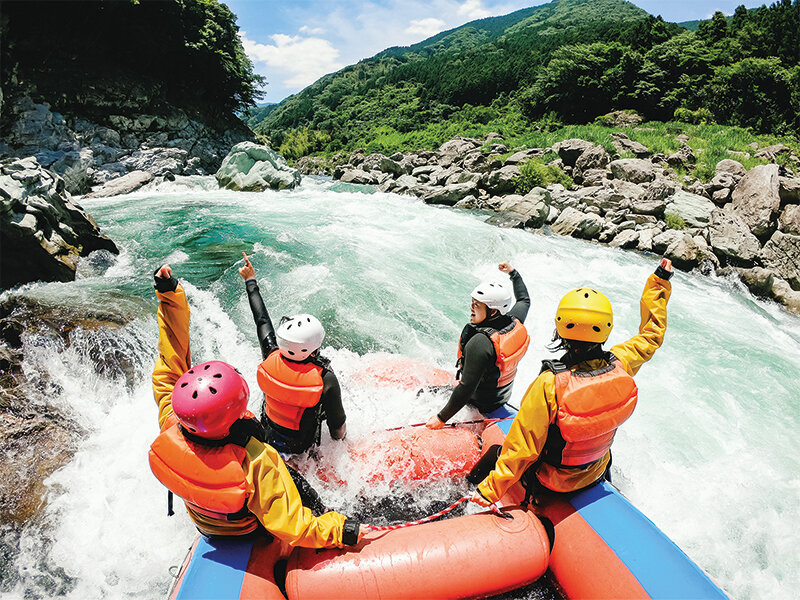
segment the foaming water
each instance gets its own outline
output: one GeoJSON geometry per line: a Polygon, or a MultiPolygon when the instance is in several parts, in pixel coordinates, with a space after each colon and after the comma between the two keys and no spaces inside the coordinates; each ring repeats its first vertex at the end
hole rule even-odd
{"type": "MultiPolygon", "coordinates": [[[[260,409],[255,374],[260,354],[237,262],[248,251],[272,319],[302,311],[318,315],[327,329],[324,351],[340,378],[348,421],[348,441],[323,440],[319,458],[344,473],[346,488],[318,480],[312,460],[299,461],[329,506],[347,511],[366,510],[360,472],[347,462],[347,445],[370,439],[377,430],[424,421],[445,404],[445,396],[387,388],[358,378],[367,366],[389,355],[400,354],[452,370],[458,335],[468,317],[470,289],[482,278],[504,279],[495,264],[506,259],[523,274],[533,301],[527,322],[533,343],[520,367],[511,403],[517,406],[548,352],[556,303],[567,289],[588,285],[606,292],[616,311],[610,346],[635,335],[639,321],[639,295],[657,259],[569,239],[486,226],[479,215],[427,206],[413,199],[307,178],[297,191],[250,194],[214,190],[212,178],[194,178],[118,198],[82,201],[87,209],[122,249],[120,257],[91,258],[74,283],[27,286],[19,293],[76,307],[116,307],[137,316],[131,324],[113,331],[101,346],[110,347],[114,335],[135,359],[134,375],[97,371],[90,347],[103,337],[65,348],[26,340],[26,372],[46,371],[60,391],[51,401],[68,409],[87,431],[73,460],[48,479],[49,501],[42,517],[24,529],[8,571],[14,584],[3,586],[9,597],[162,598],[171,579],[167,568],[180,563],[195,534],[185,513],[166,518],[166,492],[149,472],[146,453],[158,427],[149,379],[157,336],[151,274],[160,263],[170,262],[186,288],[192,310],[192,360],[218,358],[233,363],[246,375],[252,391],[251,410],[260,409]]],[[[799,462],[795,450],[800,414],[795,402],[800,393],[800,320],[754,299],[733,282],[676,273],[665,345],[639,373],[640,401],[634,417],[620,430],[614,448],[614,481],[621,491],[735,598],[788,597],[800,584],[799,462]]],[[[412,498],[426,510],[467,492],[465,487],[430,486],[412,498]]],[[[390,509],[379,498],[404,492],[381,482],[370,486],[378,511],[390,509]]],[[[479,416],[467,408],[453,419],[466,422],[479,416]]],[[[408,514],[419,514],[420,506],[408,506],[408,514]]]]}

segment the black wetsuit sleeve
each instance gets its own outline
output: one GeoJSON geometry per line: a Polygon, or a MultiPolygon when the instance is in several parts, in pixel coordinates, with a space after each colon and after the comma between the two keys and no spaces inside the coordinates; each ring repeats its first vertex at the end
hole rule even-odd
{"type": "Polygon", "coordinates": [[[269,354],[277,348],[277,343],[274,329],[271,320],[260,293],[259,288],[255,279],[250,279],[245,282],[249,302],[256,327],[257,335],[261,349],[263,359],[266,359],[269,354]]]}
{"type": "Polygon", "coordinates": [[[514,270],[509,274],[512,282],[514,295],[516,300],[515,304],[510,310],[508,314],[519,319],[523,324],[530,308],[531,302],[527,288],[521,276],[517,270],[514,270]]]}
{"type": "Polygon", "coordinates": [[[328,428],[332,438],[344,424],[346,417],[342,402],[340,385],[336,376],[332,371],[326,369],[323,373],[323,390],[321,398],[321,402],[325,412],[328,428]]]}
{"type": "Polygon", "coordinates": [[[496,360],[493,344],[487,336],[482,334],[476,334],[466,343],[463,354],[463,363],[460,383],[455,387],[447,404],[438,414],[439,419],[446,422],[470,401],[486,371],[496,360]]]}

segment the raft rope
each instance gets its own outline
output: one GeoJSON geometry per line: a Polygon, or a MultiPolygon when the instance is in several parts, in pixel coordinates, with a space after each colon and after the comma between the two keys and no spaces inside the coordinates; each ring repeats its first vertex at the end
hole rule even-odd
{"type": "MultiPolygon", "coordinates": [[[[430,522],[439,519],[453,510],[461,504],[470,500],[471,496],[464,496],[459,499],[448,507],[436,513],[417,520],[393,525],[382,526],[364,525],[365,528],[370,531],[382,532],[405,528],[430,522]]],[[[503,518],[510,519],[514,519],[511,514],[499,508],[493,503],[490,507],[491,512],[503,518]]]]}
{"type": "MultiPolygon", "coordinates": [[[[466,421],[450,423],[446,423],[444,427],[454,428],[463,425],[468,425],[485,423],[490,424],[512,419],[515,417],[510,415],[509,417],[497,418],[488,418],[466,421]]],[[[395,431],[408,428],[415,428],[425,426],[427,422],[421,422],[412,424],[406,425],[385,429],[385,431],[395,431]]]]}

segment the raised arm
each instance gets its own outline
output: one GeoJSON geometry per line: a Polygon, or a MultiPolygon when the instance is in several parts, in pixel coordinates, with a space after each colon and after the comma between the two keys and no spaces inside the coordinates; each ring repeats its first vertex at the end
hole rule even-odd
{"type": "Polygon", "coordinates": [[[627,341],[611,348],[611,352],[625,364],[627,370],[631,375],[635,375],[643,364],[652,358],[655,352],[663,342],[667,324],[667,306],[671,293],[672,288],[669,279],[672,274],[672,265],[668,259],[663,259],[655,273],[649,277],[645,285],[640,302],[641,321],[638,334],[627,341]]]}
{"type": "Polygon", "coordinates": [[[159,304],[157,316],[159,328],[158,350],[159,354],[152,376],[152,384],[155,399],[159,409],[159,425],[163,428],[164,424],[173,414],[171,401],[173,388],[179,377],[191,367],[189,336],[190,311],[183,288],[173,276],[169,265],[165,265],[156,270],[154,275],[156,294],[159,300],[159,304]]]}
{"type": "Polygon", "coordinates": [[[256,327],[257,335],[262,354],[262,358],[266,359],[269,354],[277,348],[277,343],[274,328],[268,312],[262,298],[256,279],[254,269],[245,252],[243,254],[245,265],[239,269],[239,273],[245,281],[246,290],[248,295],[248,299],[256,327]]]}
{"type": "Polygon", "coordinates": [[[530,307],[531,302],[527,288],[519,272],[512,267],[508,262],[503,262],[498,265],[498,269],[508,274],[511,280],[516,303],[510,310],[508,314],[518,319],[524,323],[530,307]]]}

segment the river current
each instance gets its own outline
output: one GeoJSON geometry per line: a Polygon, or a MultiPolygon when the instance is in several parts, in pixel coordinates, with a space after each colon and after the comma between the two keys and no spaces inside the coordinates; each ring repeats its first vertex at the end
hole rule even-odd
{"type": "MultiPolygon", "coordinates": [[[[427,206],[415,199],[308,177],[300,188],[289,192],[241,193],[217,190],[213,177],[180,180],[118,198],[85,200],[81,203],[122,250],[118,258],[84,260],[74,283],[28,285],[13,293],[77,308],[108,308],[135,315],[130,323],[112,334],[88,339],[127,352],[135,367],[131,377],[97,374],[89,357],[91,344],[64,347],[26,340],[25,372],[46,372],[61,391],[51,400],[87,428],[73,459],[47,479],[48,501],[43,514],[23,529],[14,549],[3,554],[3,598],[162,598],[171,582],[170,566],[180,564],[196,533],[184,510],[167,519],[165,491],[148,470],[147,449],[157,433],[157,415],[149,382],[157,338],[152,271],[168,261],[186,288],[192,310],[191,339],[194,362],[218,358],[238,366],[256,393],[255,371],[261,357],[237,262],[248,251],[273,320],[301,311],[316,314],[327,328],[324,351],[340,378],[348,421],[348,442],[367,439],[372,431],[426,420],[444,404],[444,397],[362,385],[357,373],[391,353],[424,360],[452,370],[458,334],[468,318],[471,289],[483,278],[504,278],[495,265],[506,259],[522,274],[533,300],[527,323],[533,341],[517,376],[512,402],[516,407],[549,351],[555,307],[566,290],[589,285],[606,293],[615,309],[615,324],[608,347],[635,334],[639,323],[639,295],[658,258],[547,234],[501,229],[484,224],[485,214],[427,206]]],[[[624,495],[668,535],[733,598],[791,598],[800,587],[800,469],[797,437],[800,430],[800,319],[755,298],[734,281],[676,272],[665,344],[637,376],[641,399],[634,415],[619,431],[614,446],[614,482],[624,495]]],[[[347,511],[360,493],[357,474],[349,474],[347,489],[318,485],[327,505],[347,511]]],[[[330,441],[325,431],[321,458],[341,461],[343,444],[330,441]]],[[[473,420],[478,414],[466,408],[453,421],[473,420]]],[[[251,393],[251,409],[257,412],[261,394],[251,393]]]]}

